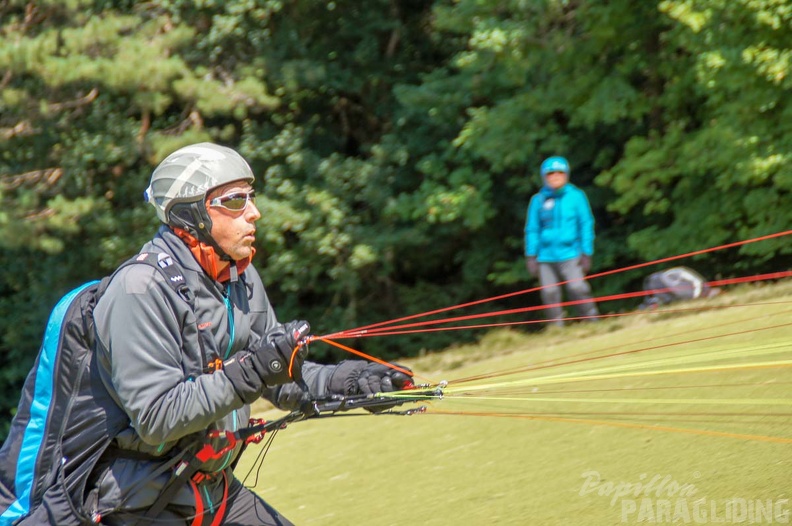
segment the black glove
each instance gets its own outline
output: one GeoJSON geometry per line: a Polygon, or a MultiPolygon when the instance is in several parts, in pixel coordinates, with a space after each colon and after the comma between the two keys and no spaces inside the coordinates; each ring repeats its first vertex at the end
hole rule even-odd
{"type": "Polygon", "coordinates": [[[587,275],[591,267],[591,256],[583,254],[579,259],[579,265],[583,274],[587,275]]]}
{"type": "Polygon", "coordinates": [[[526,268],[531,276],[537,276],[539,267],[537,260],[535,256],[526,256],[526,268]]]}
{"type": "Polygon", "coordinates": [[[400,390],[410,387],[413,383],[412,371],[408,368],[395,364],[391,364],[401,369],[397,370],[382,364],[358,360],[347,360],[339,363],[329,381],[328,388],[330,394],[350,395],[384,393],[400,390]],[[408,375],[401,370],[408,371],[408,375]]]}
{"type": "MultiPolygon", "coordinates": [[[[302,367],[308,352],[307,346],[303,345],[297,350],[298,343],[310,334],[310,326],[307,321],[299,320],[294,320],[283,325],[283,331],[272,332],[267,335],[270,342],[275,348],[280,356],[285,360],[286,373],[290,378],[296,382],[302,381],[302,367]],[[291,371],[287,370],[291,362],[291,371]],[[292,354],[295,355],[292,361],[292,354]]],[[[278,383],[286,383],[290,380],[288,380],[278,383]]]]}
{"type": "Polygon", "coordinates": [[[310,333],[310,325],[304,321],[293,321],[284,325],[284,330],[269,334],[267,340],[262,340],[250,349],[237,353],[229,360],[224,363],[223,370],[237,393],[245,403],[250,403],[259,397],[264,388],[295,381],[299,383],[302,379],[302,368],[308,349],[304,346],[295,352],[298,342],[310,333]],[[288,369],[291,361],[291,375],[288,369]]]}
{"type": "MultiPolygon", "coordinates": [[[[413,375],[410,369],[397,364],[390,364],[402,370],[394,369],[385,365],[359,360],[346,360],[338,364],[328,384],[328,390],[330,394],[349,395],[371,395],[375,393],[385,393],[409,388],[413,386],[413,375]],[[409,372],[407,374],[401,370],[409,372]]],[[[382,404],[365,408],[370,412],[378,413],[389,409],[397,404],[387,402],[382,404]]]]}

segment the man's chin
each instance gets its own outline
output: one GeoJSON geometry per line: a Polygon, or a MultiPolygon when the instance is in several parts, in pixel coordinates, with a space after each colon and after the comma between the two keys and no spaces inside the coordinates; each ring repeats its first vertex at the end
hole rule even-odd
{"type": "Polygon", "coordinates": [[[236,261],[240,261],[249,258],[253,255],[253,251],[252,247],[241,247],[234,251],[232,258],[236,261]]]}

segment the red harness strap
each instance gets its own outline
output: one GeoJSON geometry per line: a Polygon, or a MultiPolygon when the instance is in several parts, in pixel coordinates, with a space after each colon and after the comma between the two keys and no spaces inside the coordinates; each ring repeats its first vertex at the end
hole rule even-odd
{"type": "Polygon", "coordinates": [[[212,526],[220,526],[225,515],[227,504],[229,486],[226,473],[225,471],[222,472],[223,478],[223,484],[224,488],[222,502],[212,523],[212,526]]]}
{"type": "Polygon", "coordinates": [[[189,484],[190,484],[194,492],[195,498],[195,516],[191,526],[200,526],[202,522],[203,518],[204,511],[203,500],[201,496],[200,491],[197,485],[193,480],[189,480],[189,484]]]}
{"type": "MultiPolygon", "coordinates": [[[[189,483],[192,488],[195,495],[195,516],[190,526],[201,526],[204,516],[205,511],[202,497],[197,484],[194,480],[190,479],[189,483]]],[[[223,496],[219,507],[210,526],[220,526],[225,515],[227,504],[229,486],[227,476],[225,471],[222,472],[223,482],[223,496]]]]}

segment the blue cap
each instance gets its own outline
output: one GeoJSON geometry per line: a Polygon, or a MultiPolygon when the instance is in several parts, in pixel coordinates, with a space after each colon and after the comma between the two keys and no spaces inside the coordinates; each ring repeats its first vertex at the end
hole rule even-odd
{"type": "Polygon", "coordinates": [[[553,172],[563,172],[569,174],[570,170],[569,162],[564,157],[558,156],[553,156],[544,160],[541,165],[540,171],[543,178],[547,174],[553,172]]]}

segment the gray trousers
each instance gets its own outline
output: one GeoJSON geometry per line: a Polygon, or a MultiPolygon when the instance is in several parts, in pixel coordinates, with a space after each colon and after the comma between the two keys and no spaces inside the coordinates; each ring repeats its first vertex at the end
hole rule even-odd
{"type": "MultiPolygon", "coordinates": [[[[284,517],[250,489],[244,487],[238,479],[231,477],[228,490],[228,495],[224,517],[220,523],[225,526],[294,526],[292,522],[284,517]]],[[[207,507],[203,516],[199,522],[195,520],[195,508],[183,508],[176,506],[167,507],[152,523],[156,525],[184,526],[196,524],[203,526],[209,526],[215,521],[219,503],[222,499],[222,488],[215,487],[210,493],[215,506],[207,507]]],[[[142,526],[145,522],[138,522],[142,514],[136,515],[113,514],[103,520],[101,524],[114,525],[134,525],[142,526]]]]}
{"type": "MultiPolygon", "coordinates": [[[[570,300],[592,300],[590,284],[583,279],[584,275],[580,267],[580,262],[579,258],[554,263],[539,263],[539,276],[542,287],[541,296],[544,305],[551,305],[561,303],[562,299],[562,290],[558,283],[565,281],[569,281],[565,286],[570,300]]],[[[586,301],[574,306],[579,316],[596,316],[599,314],[595,301],[586,301]]],[[[563,325],[563,310],[560,306],[546,308],[547,319],[552,321],[553,325],[563,325]]]]}
{"type": "Polygon", "coordinates": [[[240,481],[234,478],[230,486],[228,507],[222,525],[245,526],[259,525],[276,526],[293,526],[293,523],[284,517],[250,489],[244,487],[240,481]]]}

